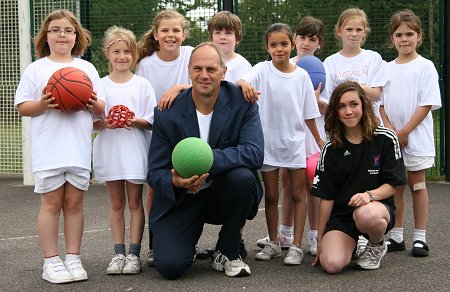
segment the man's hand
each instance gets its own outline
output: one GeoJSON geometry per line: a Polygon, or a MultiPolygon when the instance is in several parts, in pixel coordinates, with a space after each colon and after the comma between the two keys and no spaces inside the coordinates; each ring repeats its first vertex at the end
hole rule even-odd
{"type": "Polygon", "coordinates": [[[174,169],[171,170],[171,171],[173,175],[172,181],[174,186],[178,187],[179,188],[185,188],[189,191],[195,194],[199,191],[201,186],[203,185],[207,178],[209,174],[208,173],[200,175],[201,176],[195,175],[189,178],[185,178],[178,174],[178,172],[174,169]]]}

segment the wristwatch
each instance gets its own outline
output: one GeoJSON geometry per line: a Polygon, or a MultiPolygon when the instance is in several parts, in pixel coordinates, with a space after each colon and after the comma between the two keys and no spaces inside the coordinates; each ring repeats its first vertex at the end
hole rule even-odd
{"type": "Polygon", "coordinates": [[[371,191],[367,190],[366,193],[369,194],[370,198],[370,200],[371,202],[375,200],[375,196],[371,191]]]}

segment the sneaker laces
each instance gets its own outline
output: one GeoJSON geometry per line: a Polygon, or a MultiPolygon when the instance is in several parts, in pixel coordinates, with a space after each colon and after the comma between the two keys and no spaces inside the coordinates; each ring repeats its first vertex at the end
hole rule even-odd
{"type": "Polygon", "coordinates": [[[272,254],[277,254],[277,252],[275,248],[276,248],[276,245],[274,243],[268,242],[270,243],[267,243],[261,251],[261,253],[269,254],[274,255],[272,254]]]}
{"type": "Polygon", "coordinates": [[[224,265],[225,263],[228,259],[227,257],[220,252],[219,252],[215,258],[214,259],[214,263],[217,264],[224,265]]]}
{"type": "Polygon", "coordinates": [[[382,254],[382,249],[383,245],[378,246],[374,246],[370,244],[367,244],[364,251],[363,252],[360,256],[360,260],[366,260],[377,263],[382,254]]]}

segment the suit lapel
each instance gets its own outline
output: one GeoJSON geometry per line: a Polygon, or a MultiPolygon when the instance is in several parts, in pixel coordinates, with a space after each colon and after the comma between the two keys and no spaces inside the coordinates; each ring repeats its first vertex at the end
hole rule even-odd
{"type": "Polygon", "coordinates": [[[189,90],[189,92],[186,97],[185,112],[184,110],[185,116],[185,118],[182,124],[182,126],[186,135],[186,137],[200,137],[200,133],[199,128],[195,105],[192,98],[191,90],[189,90]]]}
{"type": "Polygon", "coordinates": [[[223,94],[222,90],[220,90],[219,95],[216,102],[211,122],[210,130],[209,135],[209,140],[208,142],[212,148],[216,147],[219,140],[220,136],[229,117],[231,111],[228,102],[228,97],[223,94]]]}

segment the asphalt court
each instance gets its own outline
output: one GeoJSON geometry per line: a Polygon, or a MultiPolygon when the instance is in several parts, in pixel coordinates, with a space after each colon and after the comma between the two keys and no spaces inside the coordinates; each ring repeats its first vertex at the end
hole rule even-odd
{"type": "MultiPolygon", "coordinates": [[[[430,248],[430,256],[426,258],[414,258],[410,256],[413,225],[411,198],[407,193],[407,213],[405,231],[406,251],[387,254],[383,259],[380,269],[372,271],[359,271],[350,266],[338,275],[328,275],[319,267],[310,267],[314,257],[307,254],[302,265],[291,267],[283,265],[284,251],[283,256],[266,262],[255,261],[254,256],[259,250],[255,244],[256,240],[267,235],[263,201],[255,219],[247,222],[244,231],[244,237],[249,255],[245,261],[250,265],[252,275],[244,278],[230,278],[210,268],[208,260],[197,260],[189,270],[178,280],[170,281],[161,277],[155,269],[144,266],[142,273],[132,276],[107,276],[105,270],[113,254],[111,237],[108,218],[108,198],[105,185],[93,184],[85,195],[85,224],[81,255],[83,264],[88,273],[89,281],[60,285],[54,285],[41,280],[42,254],[37,233],[36,224],[39,207],[39,195],[33,194],[33,186],[23,186],[21,178],[16,176],[1,176],[0,181],[0,252],[3,270],[0,274],[0,291],[207,291],[445,291],[449,291],[450,279],[450,271],[448,264],[450,257],[450,183],[432,182],[427,184],[430,196],[430,221],[427,241],[430,248]]],[[[200,249],[214,245],[219,230],[217,226],[206,225],[199,243],[200,249]]],[[[141,257],[145,259],[149,237],[145,230],[141,257]]],[[[63,235],[60,235],[60,250],[64,252],[63,243],[63,235]]],[[[307,250],[306,240],[303,240],[303,249],[307,250]]]]}

